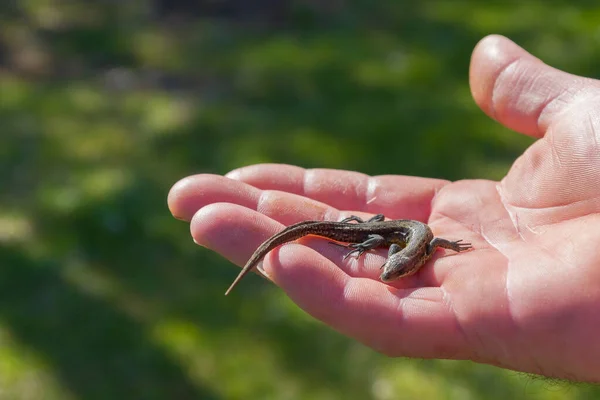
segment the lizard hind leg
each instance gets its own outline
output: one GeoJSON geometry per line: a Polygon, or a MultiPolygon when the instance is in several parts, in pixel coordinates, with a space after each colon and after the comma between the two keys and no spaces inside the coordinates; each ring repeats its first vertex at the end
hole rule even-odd
{"type": "Polygon", "coordinates": [[[333,245],[337,246],[349,249],[347,248],[353,249],[345,255],[344,254],[343,260],[356,253],[356,258],[360,257],[367,250],[361,247],[360,244],[352,243],[348,244],[344,244],[336,242],[328,242],[332,245],[333,245]]]}
{"type": "Polygon", "coordinates": [[[375,248],[380,247],[385,243],[385,239],[382,235],[370,234],[365,242],[359,243],[354,243],[344,244],[333,242],[329,242],[332,244],[351,249],[343,258],[344,260],[351,256],[355,254],[357,259],[364,253],[375,248]]]}

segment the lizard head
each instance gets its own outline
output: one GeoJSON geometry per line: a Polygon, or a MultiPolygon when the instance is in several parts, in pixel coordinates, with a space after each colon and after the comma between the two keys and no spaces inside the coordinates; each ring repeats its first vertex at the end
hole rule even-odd
{"type": "Polygon", "coordinates": [[[380,276],[380,280],[383,282],[390,282],[413,274],[419,270],[426,260],[418,257],[408,257],[398,254],[390,257],[382,266],[383,271],[380,276]]]}

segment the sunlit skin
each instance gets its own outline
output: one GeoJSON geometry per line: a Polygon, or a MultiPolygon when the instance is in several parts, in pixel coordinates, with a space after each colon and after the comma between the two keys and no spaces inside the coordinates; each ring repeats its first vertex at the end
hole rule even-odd
{"type": "MultiPolygon", "coordinates": [[[[600,382],[600,127],[600,82],[571,75],[549,67],[504,37],[489,36],[477,44],[471,59],[470,84],[475,103],[494,120],[516,131],[539,139],[514,162],[508,174],[499,182],[484,180],[449,181],[403,176],[367,176],[356,172],[333,170],[309,170],[287,165],[257,165],[241,168],[223,176],[195,175],[176,182],[168,197],[169,208],[175,217],[191,222],[191,234],[197,243],[215,251],[241,266],[265,239],[289,225],[304,220],[339,220],[352,214],[367,218],[379,212],[393,219],[414,219],[429,223],[436,236],[458,238],[472,243],[474,250],[460,254],[441,249],[417,274],[387,284],[378,280],[386,249],[343,261],[344,249],[310,237],[272,251],[263,261],[263,272],[306,312],[341,332],[387,355],[426,358],[468,359],[546,376],[600,382]]],[[[242,290],[227,301],[252,301],[242,290]]]]}

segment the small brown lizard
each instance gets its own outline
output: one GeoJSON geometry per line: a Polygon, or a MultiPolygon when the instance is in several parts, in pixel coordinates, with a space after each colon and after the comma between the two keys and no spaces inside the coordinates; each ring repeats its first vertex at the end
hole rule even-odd
{"type": "Polygon", "coordinates": [[[380,247],[389,247],[388,257],[386,261],[381,267],[383,271],[380,276],[381,281],[388,282],[413,274],[421,268],[431,257],[438,247],[449,249],[459,252],[472,248],[471,244],[434,237],[429,226],[421,222],[413,220],[386,220],[382,214],[378,214],[367,221],[355,216],[348,217],[339,222],[329,221],[305,221],[290,226],[274,235],[259,246],[224,295],[227,295],[251,269],[255,267],[268,252],[285,243],[310,235],[322,237],[346,244],[333,243],[351,249],[343,259],[355,254],[358,259],[364,252],[380,247]]]}

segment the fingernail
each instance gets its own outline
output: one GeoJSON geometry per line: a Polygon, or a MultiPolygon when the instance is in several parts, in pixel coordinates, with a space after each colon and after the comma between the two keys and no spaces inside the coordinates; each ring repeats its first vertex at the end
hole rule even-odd
{"type": "Polygon", "coordinates": [[[241,175],[239,170],[236,169],[227,173],[225,176],[226,177],[233,180],[239,180],[241,175]]]}
{"type": "Polygon", "coordinates": [[[264,277],[268,279],[268,280],[272,280],[268,273],[267,274],[265,270],[263,267],[263,262],[261,261],[256,267],[257,271],[259,271],[263,276],[264,277]]]}
{"type": "Polygon", "coordinates": [[[193,241],[195,244],[204,248],[208,248],[207,247],[200,243],[195,240],[196,239],[192,237],[193,241]]]}

